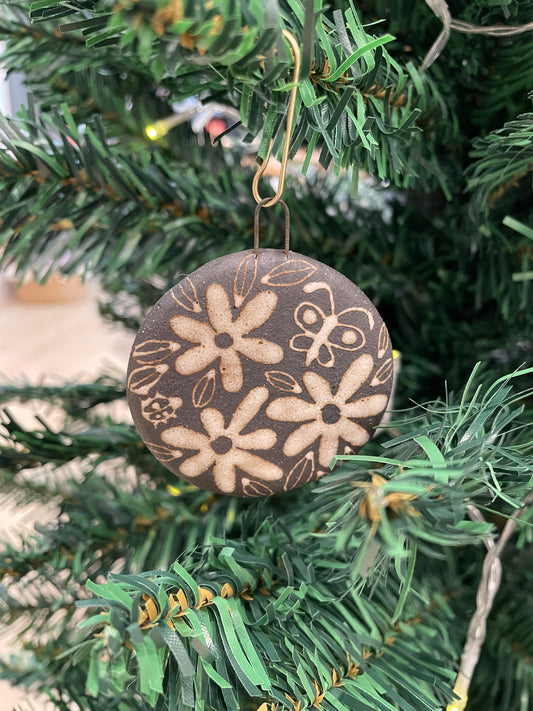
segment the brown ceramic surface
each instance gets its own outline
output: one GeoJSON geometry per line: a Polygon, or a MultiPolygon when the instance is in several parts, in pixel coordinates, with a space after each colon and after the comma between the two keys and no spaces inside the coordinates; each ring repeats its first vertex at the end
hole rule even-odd
{"type": "Polygon", "coordinates": [[[149,312],[135,339],[128,368],[128,400],[137,429],[154,456],[175,474],[205,489],[240,496],[261,496],[303,485],[326,473],[334,455],[357,451],[368,440],[386,408],[392,385],[392,352],[388,331],[372,303],[356,285],[330,267],[297,253],[265,249],[256,257],[252,250],[232,254],[209,262],[169,290],[149,312]]]}

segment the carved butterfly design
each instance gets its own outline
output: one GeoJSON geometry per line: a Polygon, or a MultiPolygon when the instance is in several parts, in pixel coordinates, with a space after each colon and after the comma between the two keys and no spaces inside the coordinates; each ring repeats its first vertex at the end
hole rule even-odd
{"type": "Polygon", "coordinates": [[[311,282],[303,287],[304,292],[311,293],[320,290],[325,290],[329,297],[329,315],[321,307],[311,302],[301,302],[294,312],[294,321],[301,331],[290,339],[290,348],[296,351],[306,353],[305,364],[308,368],[315,359],[322,367],[331,368],[335,363],[335,356],[334,349],[349,351],[356,351],[365,345],[366,341],[365,331],[349,322],[349,316],[358,312],[363,313],[366,317],[371,331],[374,325],[374,318],[370,311],[362,307],[350,307],[336,314],[333,294],[330,286],[325,282],[311,282]]]}

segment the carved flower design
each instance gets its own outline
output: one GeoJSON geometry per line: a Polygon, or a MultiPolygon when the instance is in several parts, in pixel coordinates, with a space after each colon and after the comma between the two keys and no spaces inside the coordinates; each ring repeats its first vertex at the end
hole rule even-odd
{"type": "Polygon", "coordinates": [[[249,450],[267,450],[274,446],[277,438],[276,433],[270,429],[259,429],[242,435],[242,431],[257,414],[269,396],[268,388],[261,386],[252,389],[238,405],[227,428],[222,413],[214,408],[204,408],[200,413],[200,420],[207,434],[200,433],[181,426],[172,427],[161,432],[161,439],[168,445],[177,448],[198,451],[180,465],[180,471],[186,476],[192,478],[200,476],[213,466],[212,474],[217,487],[223,492],[230,494],[235,490],[237,468],[254,478],[268,481],[281,479],[283,472],[281,468],[249,450]]]}
{"type": "Polygon", "coordinates": [[[157,391],[154,397],[145,399],[141,401],[142,414],[143,418],[153,423],[156,427],[167,422],[177,416],[176,411],[182,406],[183,402],[181,398],[177,397],[167,397],[157,391]]]}
{"type": "Polygon", "coordinates": [[[348,402],[368,379],[375,363],[371,355],[365,353],[355,360],[344,373],[335,394],[333,394],[330,383],[317,373],[309,371],[303,374],[303,383],[313,403],[294,396],[277,398],[270,403],[266,411],[268,417],[279,421],[304,423],[287,437],[283,449],[285,456],[294,456],[311,446],[319,437],[319,464],[327,467],[338,452],[340,438],[351,445],[359,447],[366,443],[370,436],[366,430],[351,418],[364,418],[379,414],[385,409],[388,401],[387,394],[378,394],[360,398],[352,402],[348,402]]]}
{"type": "Polygon", "coordinates": [[[264,324],[272,315],[277,305],[278,297],[271,291],[262,291],[252,298],[242,309],[234,321],[229,298],[221,284],[213,283],[206,289],[206,308],[209,324],[186,316],[178,315],[170,319],[170,327],[180,338],[199,345],[189,349],[175,360],[176,371],[182,375],[190,375],[200,371],[220,358],[219,368],[223,387],[227,392],[239,392],[243,384],[243,371],[241,355],[261,364],[274,364],[283,360],[283,349],[278,345],[264,338],[250,337],[248,334],[264,324]]]}

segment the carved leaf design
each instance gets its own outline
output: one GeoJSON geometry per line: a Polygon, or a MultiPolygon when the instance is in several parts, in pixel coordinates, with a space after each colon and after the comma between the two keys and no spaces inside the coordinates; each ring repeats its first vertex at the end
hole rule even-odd
{"type": "Polygon", "coordinates": [[[317,267],[302,259],[288,259],[283,263],[276,266],[260,279],[262,284],[277,287],[285,287],[297,285],[303,282],[312,276],[317,271],[317,267]]]}
{"type": "Polygon", "coordinates": [[[167,462],[178,458],[182,456],[182,451],[156,443],[148,443],[147,441],[146,445],[150,450],[155,457],[162,462],[167,462]]]}
{"type": "Polygon", "coordinates": [[[130,391],[139,395],[147,395],[152,388],[155,387],[163,375],[168,371],[169,367],[167,364],[159,364],[157,365],[149,365],[137,368],[131,372],[128,381],[127,386],[130,391]]]}
{"type": "Polygon", "coordinates": [[[284,490],[288,491],[294,488],[299,487],[309,482],[314,478],[315,464],[315,456],[313,451],[309,451],[294,465],[288,475],[284,485],[284,490]]]}
{"type": "Polygon", "coordinates": [[[268,383],[273,387],[284,392],[291,392],[295,394],[301,394],[302,389],[293,376],[283,371],[272,370],[265,373],[265,377],[268,383]]]}
{"type": "Polygon", "coordinates": [[[371,388],[382,384],[389,380],[393,373],[393,359],[389,358],[385,360],[375,374],[370,384],[371,388]]]}
{"type": "Polygon", "coordinates": [[[216,387],[216,373],[215,369],[211,369],[197,382],[192,391],[192,400],[194,407],[201,408],[209,404],[214,395],[216,387]]]}
{"type": "Polygon", "coordinates": [[[157,363],[167,358],[173,353],[181,348],[180,344],[174,341],[166,340],[149,339],[135,346],[132,355],[134,359],[141,363],[157,363]]]}
{"type": "Polygon", "coordinates": [[[172,297],[177,304],[189,312],[199,313],[202,311],[197,294],[196,289],[190,278],[186,277],[175,287],[170,292],[172,297]]]}
{"type": "Polygon", "coordinates": [[[382,324],[379,335],[378,340],[378,350],[377,357],[382,358],[385,354],[389,346],[390,340],[389,334],[385,324],[382,324]]]}
{"type": "Polygon", "coordinates": [[[274,493],[272,489],[263,483],[257,481],[253,481],[243,476],[242,482],[243,486],[243,492],[245,496],[254,497],[268,496],[274,493]]]}
{"type": "Polygon", "coordinates": [[[233,296],[235,307],[240,308],[253,287],[256,278],[258,261],[254,254],[248,254],[240,263],[236,272],[233,284],[233,296]]]}

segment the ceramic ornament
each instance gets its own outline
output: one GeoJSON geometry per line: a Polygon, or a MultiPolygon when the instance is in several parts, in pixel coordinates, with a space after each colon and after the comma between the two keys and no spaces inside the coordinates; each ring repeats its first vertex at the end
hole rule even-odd
{"type": "Polygon", "coordinates": [[[392,385],[393,363],[389,334],[375,307],[359,288],[335,270],[311,258],[283,250],[263,249],[236,253],[213,260],[184,279],[165,294],[149,312],[136,337],[129,362],[127,386],[128,400],[136,427],[152,454],[172,472],[204,489],[236,496],[263,496],[301,486],[327,473],[334,455],[355,452],[368,441],[386,409],[392,385]]]}

